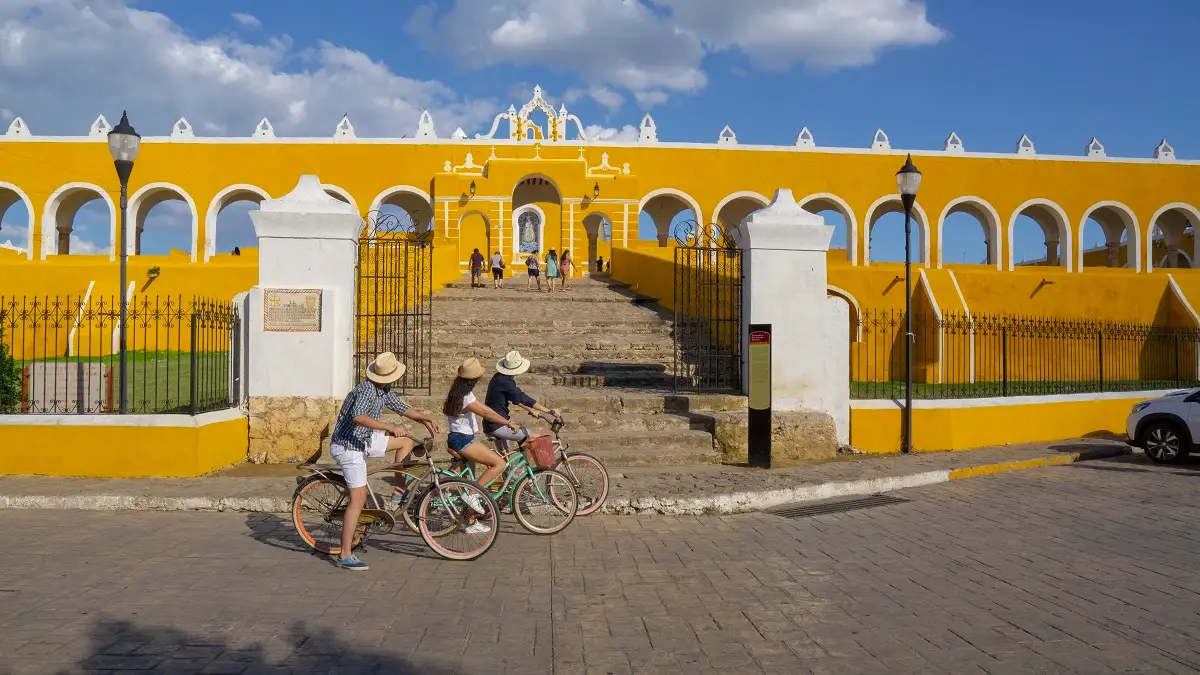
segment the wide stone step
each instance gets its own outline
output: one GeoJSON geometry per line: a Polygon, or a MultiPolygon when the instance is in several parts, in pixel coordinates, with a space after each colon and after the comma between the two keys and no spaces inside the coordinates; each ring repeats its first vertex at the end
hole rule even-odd
{"type": "Polygon", "coordinates": [[[599,361],[618,355],[650,362],[661,363],[673,362],[674,357],[673,347],[669,345],[585,345],[531,344],[524,342],[513,342],[485,345],[468,343],[436,345],[431,358],[438,362],[458,362],[472,356],[484,361],[491,361],[503,357],[515,347],[526,357],[535,361],[539,359],[554,360],[599,361]]]}
{"type": "MultiPolygon", "coordinates": [[[[654,373],[670,372],[671,368],[670,364],[632,359],[613,359],[601,361],[554,360],[532,360],[528,374],[547,374],[552,375],[571,374],[654,373]]],[[[443,373],[457,368],[462,360],[446,358],[433,360],[433,369],[435,373],[443,373]]],[[[485,363],[484,366],[489,370],[494,370],[494,363],[485,363]]]]}
{"type": "Polygon", "coordinates": [[[657,321],[634,321],[606,322],[587,319],[545,321],[490,319],[486,317],[456,318],[443,318],[435,314],[432,328],[433,336],[453,338],[465,335],[503,335],[541,333],[568,336],[585,336],[617,341],[635,336],[641,339],[647,336],[661,337],[670,340],[673,333],[673,325],[657,321]]]}
{"type": "Polygon", "coordinates": [[[581,303],[623,305],[654,305],[654,300],[642,297],[610,292],[587,293],[571,291],[550,293],[533,291],[502,289],[446,289],[436,293],[431,300],[435,308],[439,302],[456,301],[468,301],[474,303],[503,303],[511,305],[548,304],[577,304],[581,303]]]}
{"type": "MultiPolygon", "coordinates": [[[[528,381],[526,374],[519,379],[522,389],[546,406],[559,409],[565,413],[618,413],[641,414],[746,411],[746,397],[737,394],[709,393],[675,393],[668,390],[646,391],[616,388],[600,391],[552,386],[537,386],[528,381]]],[[[401,395],[405,401],[417,408],[440,416],[448,386],[439,388],[435,384],[432,394],[401,395]]],[[[481,396],[486,390],[486,383],[482,381],[476,389],[476,395],[481,396]]]]}

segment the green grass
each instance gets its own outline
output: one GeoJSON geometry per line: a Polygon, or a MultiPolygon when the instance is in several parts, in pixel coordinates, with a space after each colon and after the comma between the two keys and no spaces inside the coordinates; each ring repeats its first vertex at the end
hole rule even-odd
{"type": "MultiPolygon", "coordinates": [[[[187,414],[191,409],[191,379],[192,371],[191,354],[186,352],[158,352],[132,351],[127,353],[127,412],[138,414],[172,413],[187,414]]],[[[225,352],[196,353],[197,391],[197,411],[224,409],[229,407],[230,367],[230,355],[225,352]]],[[[36,363],[102,363],[108,367],[112,394],[110,404],[114,411],[118,409],[120,372],[119,355],[114,354],[101,357],[58,357],[18,361],[20,368],[36,363]]],[[[56,383],[48,382],[44,385],[47,392],[46,399],[51,399],[56,383]]],[[[43,384],[34,383],[35,398],[40,397],[43,384]]],[[[56,386],[66,386],[60,380],[56,386]]]]}
{"type": "MultiPolygon", "coordinates": [[[[1009,381],[1006,387],[1001,381],[937,384],[913,383],[913,399],[959,399],[1009,396],[1048,395],[1173,389],[1183,389],[1200,386],[1200,381],[1152,380],[1124,380],[1120,381],[1105,381],[1102,386],[1099,381],[1009,381]]],[[[888,381],[884,382],[850,382],[851,399],[883,399],[904,398],[904,381],[888,381]]]]}

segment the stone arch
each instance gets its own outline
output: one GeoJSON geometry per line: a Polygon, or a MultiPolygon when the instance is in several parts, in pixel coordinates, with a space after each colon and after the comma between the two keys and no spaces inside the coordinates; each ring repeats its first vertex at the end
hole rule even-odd
{"type": "Polygon", "coordinates": [[[561,205],[562,193],[556,182],[548,176],[539,173],[523,176],[514,186],[512,192],[512,206],[514,211],[522,206],[539,202],[557,204],[561,205]]]}
{"type": "Polygon", "coordinates": [[[586,259],[589,272],[596,271],[596,260],[603,255],[607,260],[611,260],[612,219],[608,214],[597,211],[589,214],[582,220],[588,246],[586,259]]]}
{"type": "Polygon", "coordinates": [[[997,270],[1002,269],[1000,250],[1001,234],[1000,216],[993,206],[985,200],[976,196],[964,196],[955,199],[948,203],[941,213],[937,227],[937,239],[938,245],[937,268],[942,268],[944,257],[944,231],[946,219],[956,213],[965,213],[973,217],[980,225],[983,231],[987,254],[986,255],[987,265],[994,265],[997,270]]]}
{"type": "Polygon", "coordinates": [[[109,232],[109,254],[110,260],[116,259],[117,210],[109,194],[102,188],[92,183],[80,182],[71,182],[56,189],[47,200],[42,217],[42,258],[48,255],[69,254],[70,244],[70,236],[73,232],[74,219],[82,205],[101,198],[108,207],[110,215],[109,232]]]}
{"type": "MultiPolygon", "coordinates": [[[[388,187],[375,196],[371,203],[368,213],[382,212],[388,205],[402,210],[406,213],[418,231],[425,231],[432,226],[436,215],[431,197],[428,192],[414,186],[402,184],[388,187]]],[[[461,226],[461,217],[459,222],[461,226]]]]}
{"type": "Polygon", "coordinates": [[[838,297],[846,301],[850,309],[850,340],[852,343],[861,342],[862,336],[862,312],[860,304],[852,294],[845,290],[839,287],[831,285],[827,285],[827,295],[838,297]]]}
{"type": "Polygon", "coordinates": [[[349,192],[339,186],[332,184],[322,184],[323,190],[330,196],[349,205],[354,209],[355,213],[359,213],[357,202],[349,192]]]}
{"type": "MultiPolygon", "coordinates": [[[[1152,271],[1155,266],[1153,239],[1153,235],[1156,228],[1161,230],[1168,246],[1178,247],[1183,241],[1189,223],[1193,228],[1193,237],[1196,237],[1195,228],[1200,227],[1200,210],[1190,204],[1182,202],[1174,202],[1159,208],[1148,221],[1145,237],[1146,272],[1152,271]]],[[[1190,257],[1193,261],[1200,256],[1200,246],[1194,243],[1193,251],[1190,257]]]]}
{"type": "Polygon", "coordinates": [[[493,240],[497,233],[493,230],[492,219],[483,211],[474,209],[460,214],[457,223],[459,254],[460,264],[465,265],[469,263],[470,256],[474,248],[480,248],[485,259],[490,257],[492,253],[499,246],[493,246],[493,240]],[[482,220],[482,230],[478,231],[472,227],[464,228],[464,223],[470,224],[477,220],[482,220]]]}
{"type": "Polygon", "coordinates": [[[1047,245],[1047,265],[1051,264],[1052,258],[1062,261],[1069,272],[1072,268],[1073,259],[1071,254],[1072,240],[1068,218],[1064,210],[1053,201],[1042,198],[1034,198],[1023,203],[1014,210],[1008,224],[1008,269],[1013,271],[1015,264],[1014,234],[1017,218],[1026,214],[1039,225],[1046,237],[1047,245]],[[1062,248],[1054,256],[1050,255],[1050,241],[1054,241],[1062,248]],[[1057,236],[1057,240],[1052,240],[1051,236],[1057,236]]]}
{"type": "Polygon", "coordinates": [[[754,191],[738,191],[726,196],[713,211],[716,221],[726,227],[738,227],[742,221],[752,213],[769,205],[770,199],[754,191]]]}
{"type": "Polygon", "coordinates": [[[216,252],[216,241],[217,220],[219,213],[232,202],[239,201],[252,201],[260,204],[264,200],[271,199],[270,195],[263,189],[250,184],[234,184],[220,191],[210,202],[206,212],[205,225],[205,246],[204,261],[210,259],[216,252]]]}
{"type": "Polygon", "coordinates": [[[665,248],[670,237],[670,230],[673,219],[681,212],[687,210],[692,211],[693,219],[698,223],[704,222],[701,210],[697,201],[689,194],[680,190],[672,188],[660,188],[647,193],[641,200],[638,207],[638,214],[645,212],[654,224],[659,245],[665,248]]]}
{"type": "Polygon", "coordinates": [[[1104,232],[1108,251],[1108,266],[1117,267],[1116,256],[1122,243],[1121,235],[1125,233],[1125,245],[1133,249],[1127,253],[1127,259],[1136,272],[1141,270],[1141,246],[1137,218],[1131,209],[1123,203],[1115,201],[1101,201],[1086,209],[1080,221],[1077,234],[1076,257],[1076,271],[1084,271],[1085,234],[1086,226],[1089,219],[1095,220],[1101,227],[1104,232]]]}
{"type": "Polygon", "coordinates": [[[845,200],[832,193],[816,193],[805,197],[798,202],[800,207],[811,213],[818,214],[824,211],[834,211],[840,214],[844,219],[846,231],[846,237],[847,257],[854,265],[858,265],[858,224],[853,210],[845,200]]]}
{"type": "Polygon", "coordinates": [[[147,215],[156,205],[168,201],[183,201],[188,208],[191,218],[189,251],[192,263],[197,261],[199,218],[195,202],[187,191],[175,184],[166,182],[158,182],[148,184],[138,189],[128,200],[128,217],[126,227],[126,255],[141,255],[141,240],[147,215]]]}
{"type": "MultiPolygon", "coordinates": [[[[28,259],[32,259],[34,247],[34,232],[35,214],[32,202],[28,196],[22,189],[11,183],[0,181],[0,223],[7,210],[18,202],[23,203],[26,209],[27,219],[24,245],[26,249],[25,254],[28,259]]],[[[6,235],[0,231],[0,238],[6,239],[6,235]]],[[[14,242],[18,247],[22,242],[14,242]]]]}
{"type": "MultiPolygon", "coordinates": [[[[903,213],[903,205],[898,194],[883,196],[875,201],[867,210],[864,220],[864,229],[869,243],[864,247],[864,265],[869,265],[871,260],[870,239],[873,228],[881,216],[890,213],[903,213]]],[[[913,218],[917,225],[918,237],[918,262],[928,267],[930,256],[930,241],[929,222],[921,204],[915,203],[913,209],[913,218]]]]}

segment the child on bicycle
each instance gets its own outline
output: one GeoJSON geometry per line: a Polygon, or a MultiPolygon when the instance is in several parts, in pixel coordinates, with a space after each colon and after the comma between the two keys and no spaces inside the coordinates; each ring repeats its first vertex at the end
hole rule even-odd
{"type": "Polygon", "coordinates": [[[406,368],[391,351],[379,355],[367,368],[366,379],[353,389],[343,403],[331,436],[331,455],[340,467],[350,494],[344,517],[341,541],[334,564],[340,568],[358,571],[367,570],[369,566],[354,555],[351,546],[360,515],[366,500],[367,470],[366,461],[367,457],[381,457],[389,450],[394,451],[396,463],[403,461],[413,449],[414,441],[404,428],[379,421],[384,408],[389,408],[406,418],[423,424],[431,435],[439,433],[439,425],[432,417],[405,404],[390,388],[404,375],[406,368]]]}
{"type": "MultiPolygon", "coordinates": [[[[487,468],[477,481],[479,485],[485,488],[504,472],[506,464],[504,458],[483,443],[474,439],[478,429],[477,416],[493,424],[517,431],[519,426],[503,417],[478,401],[472,392],[478,381],[486,372],[476,358],[470,358],[461,363],[442,410],[448,419],[448,446],[452,456],[463,458],[470,462],[484,464],[487,468]]],[[[481,515],[487,512],[478,496],[473,494],[463,498],[465,502],[481,515]]],[[[474,522],[465,531],[471,534],[482,534],[491,530],[485,523],[474,522]]]]}

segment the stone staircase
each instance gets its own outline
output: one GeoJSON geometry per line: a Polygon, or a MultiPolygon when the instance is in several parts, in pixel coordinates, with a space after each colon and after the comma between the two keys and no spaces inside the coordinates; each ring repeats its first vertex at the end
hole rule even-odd
{"type": "MultiPolygon", "coordinates": [[[[719,463],[720,456],[714,445],[714,414],[745,411],[745,397],[715,393],[678,395],[673,392],[673,363],[672,317],[651,301],[604,277],[573,280],[569,291],[525,291],[525,278],[507,279],[504,288],[472,288],[466,277],[433,295],[432,395],[405,397],[424,411],[439,412],[459,363],[474,355],[489,371],[476,390],[481,398],[497,360],[515,348],[533,363],[529,372],[517,378],[522,388],[545,405],[561,409],[568,424],[564,434],[574,450],[590,452],[612,467],[695,465],[719,463]]],[[[520,412],[517,421],[541,428],[520,412]]]]}

